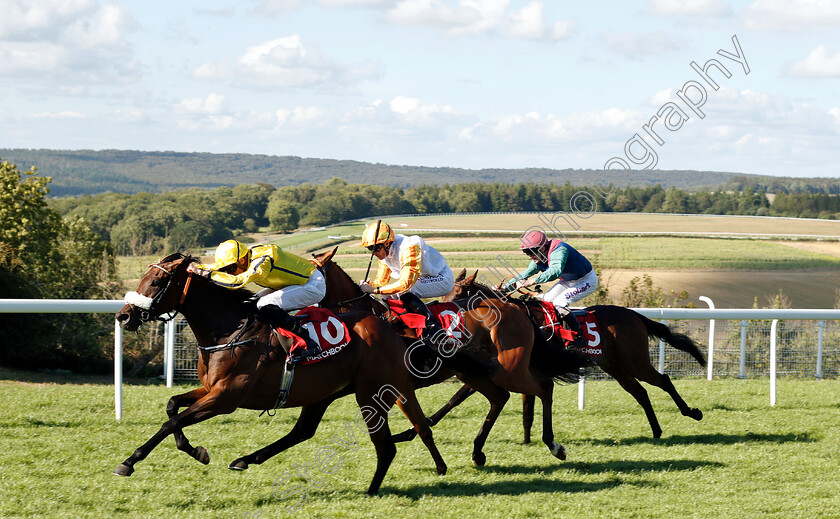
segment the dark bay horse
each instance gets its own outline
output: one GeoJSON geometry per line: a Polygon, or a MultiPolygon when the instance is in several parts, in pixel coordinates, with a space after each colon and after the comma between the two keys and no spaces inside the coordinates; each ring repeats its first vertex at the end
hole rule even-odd
{"type": "MultiPolygon", "coordinates": [[[[648,338],[653,337],[661,339],[676,349],[689,353],[702,366],[706,365],[705,357],[693,340],[684,334],[673,333],[669,327],[648,318],[628,308],[611,305],[599,305],[586,308],[596,318],[600,331],[602,356],[595,359],[596,364],[619,383],[629,393],[634,397],[644,410],[655,438],[661,437],[662,431],[646,391],[639,381],[645,382],[660,388],[669,394],[683,415],[699,421],[703,416],[702,410],[688,406],[679,394],[668,376],[657,371],[650,362],[648,338]]],[[[475,281],[477,272],[466,278],[466,271],[462,271],[457,278],[452,292],[442,300],[449,301],[477,296],[491,298],[500,297],[493,289],[475,281]]],[[[508,299],[523,315],[527,315],[540,327],[545,325],[545,315],[540,308],[540,302],[531,298],[521,299],[508,299]]],[[[530,429],[533,418],[534,398],[523,394],[523,423],[525,430],[525,443],[530,442],[530,429]]],[[[461,388],[461,401],[472,393],[469,389],[461,388]]],[[[454,396],[451,403],[458,404],[454,396]]],[[[440,411],[447,411],[455,405],[451,406],[440,411]]],[[[557,338],[551,342],[560,342],[557,338]]]]}
{"type": "MultiPolygon", "coordinates": [[[[470,337],[458,351],[480,352],[499,366],[488,376],[482,377],[469,373],[440,370],[427,383],[437,383],[454,375],[486,396],[490,402],[491,408],[474,441],[473,462],[480,467],[487,459],[482,450],[491,429],[512,391],[539,397],[543,405],[542,439],[554,456],[562,460],[566,457],[565,448],[554,440],[552,413],[553,384],[555,380],[571,382],[577,380],[579,373],[591,364],[584,356],[548,344],[541,340],[533,323],[512,304],[502,301],[481,300],[477,298],[463,311],[463,323],[470,337]]],[[[390,312],[379,300],[364,293],[343,269],[332,260],[337,248],[316,256],[312,261],[322,270],[327,282],[326,297],[321,301],[322,306],[363,310],[387,317],[390,312]]],[[[443,414],[430,417],[430,423],[435,424],[443,414]]],[[[410,435],[399,435],[398,439],[411,439],[410,435]]]]}
{"type": "MultiPolygon", "coordinates": [[[[141,280],[137,292],[127,294],[127,303],[116,316],[121,327],[132,332],[143,323],[177,311],[182,313],[195,334],[200,350],[198,374],[202,387],[170,398],[166,410],[169,418],[151,438],[115,469],[116,475],[131,476],[137,462],[144,459],[164,439],[172,433],[178,448],[204,464],[209,463],[209,453],[202,447],[192,447],[183,432],[183,428],[221,414],[228,414],[239,408],[267,410],[275,408],[286,356],[280,341],[267,324],[255,318],[245,299],[252,294],[244,290],[228,290],[188,272],[186,267],[197,258],[174,254],[153,265],[141,280]]],[[[251,464],[260,464],[282,451],[313,436],[328,406],[339,397],[355,393],[377,455],[376,469],[367,493],[376,494],[397,451],[387,424],[388,412],[396,402],[412,423],[432,454],[439,475],[445,473],[446,466],[435,445],[427,422],[414,393],[414,381],[403,361],[406,347],[401,338],[385,323],[368,313],[355,312],[338,315],[339,320],[346,324],[351,336],[350,343],[339,352],[316,363],[296,366],[294,378],[284,407],[302,407],[299,419],[289,434],[266,447],[231,462],[229,469],[244,470],[251,464]]]]}

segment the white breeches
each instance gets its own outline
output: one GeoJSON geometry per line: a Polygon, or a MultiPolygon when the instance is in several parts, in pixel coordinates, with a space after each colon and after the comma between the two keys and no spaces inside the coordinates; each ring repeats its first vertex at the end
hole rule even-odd
{"type": "Polygon", "coordinates": [[[257,308],[260,309],[267,305],[274,305],[278,306],[284,310],[295,310],[319,303],[324,297],[326,293],[326,283],[323,275],[319,270],[315,270],[306,283],[302,285],[291,285],[278,290],[264,289],[257,293],[260,298],[257,303],[257,308]]]}
{"type": "Polygon", "coordinates": [[[593,293],[596,289],[598,285],[598,279],[594,269],[582,277],[576,280],[566,281],[561,279],[544,295],[543,300],[552,302],[556,307],[561,308],[568,307],[570,303],[580,300],[593,293]]]}

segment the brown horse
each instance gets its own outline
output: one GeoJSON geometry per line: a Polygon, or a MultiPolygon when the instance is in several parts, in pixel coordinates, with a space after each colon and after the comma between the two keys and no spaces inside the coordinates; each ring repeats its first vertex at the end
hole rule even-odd
{"type": "MultiPolygon", "coordinates": [[[[200,349],[198,374],[202,387],[171,398],[166,409],[169,418],[151,438],[114,470],[116,475],[131,476],[137,462],[144,459],[163,439],[172,433],[178,448],[204,464],[209,463],[209,453],[202,447],[192,447],[183,432],[183,428],[217,415],[230,413],[238,408],[268,410],[276,407],[286,355],[280,341],[267,324],[255,318],[247,299],[251,292],[227,290],[189,272],[186,267],[197,258],[174,254],[153,265],[141,280],[137,291],[127,296],[127,303],[116,316],[121,327],[132,332],[145,322],[181,311],[195,335],[200,349]]],[[[303,407],[299,419],[289,434],[266,447],[231,462],[229,469],[244,470],[251,464],[260,464],[282,451],[313,436],[328,406],[339,397],[354,393],[376,450],[377,466],[367,493],[376,494],[397,451],[388,426],[388,411],[396,402],[414,426],[433,456],[439,474],[445,474],[446,466],[435,445],[428,425],[414,394],[414,381],[403,361],[406,349],[404,342],[389,326],[368,313],[355,312],[337,316],[350,330],[351,341],[339,353],[313,364],[296,366],[294,379],[283,407],[303,407]]]]}
{"type": "MultiPolygon", "coordinates": [[[[706,365],[705,357],[693,340],[684,334],[673,333],[669,327],[648,318],[628,308],[611,305],[599,305],[586,308],[596,319],[600,333],[602,356],[595,358],[595,363],[604,371],[611,376],[629,393],[634,397],[644,410],[655,438],[661,437],[662,431],[646,391],[639,381],[659,387],[670,395],[683,415],[699,421],[703,416],[702,410],[688,406],[679,394],[668,376],[659,372],[651,365],[648,342],[649,337],[659,338],[675,348],[688,353],[702,365],[706,365]]],[[[500,296],[492,289],[475,281],[477,272],[468,278],[463,270],[456,279],[455,288],[442,300],[451,301],[466,298],[483,297],[494,298],[500,296]]],[[[519,299],[509,299],[523,315],[527,315],[539,327],[545,327],[545,315],[540,308],[540,302],[531,298],[519,299]]],[[[523,394],[523,423],[525,430],[525,444],[530,441],[530,429],[533,418],[534,398],[523,394]]],[[[472,393],[468,388],[462,388],[460,402],[472,393]]],[[[448,407],[440,411],[446,412],[459,403],[454,396],[448,407]]]]}
{"type": "MultiPolygon", "coordinates": [[[[492,427],[509,397],[509,391],[538,396],[543,404],[542,439],[554,456],[562,460],[566,457],[565,448],[554,441],[551,406],[554,380],[575,381],[581,371],[590,365],[588,359],[581,355],[551,346],[539,339],[539,333],[532,322],[513,304],[498,300],[478,300],[466,303],[463,314],[463,323],[470,337],[457,352],[478,352],[492,359],[497,368],[484,377],[460,371],[454,366],[455,372],[440,370],[426,381],[430,385],[454,375],[486,396],[491,404],[491,408],[474,441],[473,460],[479,467],[487,461],[482,449],[492,427]],[[538,345],[535,349],[535,337],[538,345]]],[[[322,270],[327,281],[327,291],[321,305],[336,308],[350,308],[369,311],[389,318],[389,310],[377,299],[363,293],[355,282],[332,259],[336,249],[316,256],[313,262],[322,270]]],[[[429,417],[433,426],[444,414],[429,417]]],[[[412,435],[407,431],[397,439],[410,439],[412,435]]]]}

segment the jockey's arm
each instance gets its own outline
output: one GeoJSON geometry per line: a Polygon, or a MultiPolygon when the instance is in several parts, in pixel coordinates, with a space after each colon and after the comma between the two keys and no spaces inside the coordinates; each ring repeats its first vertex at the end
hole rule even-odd
{"type": "Polygon", "coordinates": [[[260,280],[265,278],[271,272],[271,263],[269,256],[261,256],[253,260],[246,271],[237,275],[233,275],[223,272],[215,270],[209,271],[209,280],[214,283],[221,286],[232,289],[236,289],[241,288],[251,282],[260,280]]]}
{"type": "Polygon", "coordinates": [[[407,291],[411,288],[420,276],[422,262],[421,251],[419,245],[414,245],[402,251],[400,255],[400,278],[396,281],[386,285],[379,287],[379,293],[384,294],[394,294],[407,291]]]}
{"type": "Polygon", "coordinates": [[[390,278],[390,270],[388,266],[383,262],[379,260],[377,273],[374,280],[370,284],[375,287],[380,287],[387,284],[387,283],[390,278]]]}
{"type": "Polygon", "coordinates": [[[527,279],[539,271],[536,262],[532,260],[526,269],[522,272],[514,277],[503,285],[502,289],[506,291],[512,289],[516,282],[523,279],[527,279]]]}
{"type": "Polygon", "coordinates": [[[564,247],[558,247],[551,255],[547,270],[541,273],[534,278],[534,284],[546,283],[560,278],[568,258],[568,250],[564,247]]]}

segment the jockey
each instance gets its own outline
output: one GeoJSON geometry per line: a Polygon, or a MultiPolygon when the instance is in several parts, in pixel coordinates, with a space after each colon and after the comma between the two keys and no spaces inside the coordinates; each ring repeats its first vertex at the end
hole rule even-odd
{"type": "Polygon", "coordinates": [[[306,342],[306,350],[294,353],[293,362],[320,353],[320,347],[300,325],[300,321],[289,314],[288,310],[294,310],[319,303],[326,294],[325,278],[309,260],[284,251],[276,245],[258,245],[251,248],[235,240],[227,240],[219,245],[215,252],[215,263],[211,265],[190,264],[188,270],[207,279],[213,283],[231,289],[238,289],[252,282],[265,288],[256,294],[258,298],[256,305],[258,312],[273,327],[281,327],[298,335],[306,342]]]}
{"type": "Polygon", "coordinates": [[[568,323],[570,329],[576,333],[572,348],[582,348],[586,345],[577,320],[571,313],[568,307],[570,303],[580,300],[594,292],[598,285],[597,274],[587,259],[573,247],[559,239],[549,240],[543,231],[534,230],[526,233],[520,238],[522,251],[532,260],[525,270],[503,285],[502,290],[508,290],[558,280],[544,295],[543,300],[553,303],[559,317],[568,323]],[[538,272],[537,276],[530,280],[529,278],[538,272]]]}
{"type": "Polygon", "coordinates": [[[439,336],[441,340],[448,340],[442,328],[420,298],[441,297],[448,294],[454,287],[454,276],[444,257],[434,248],[430,246],[419,236],[407,236],[395,233],[386,222],[378,221],[368,225],[363,232],[361,246],[366,247],[379,261],[378,272],[373,282],[361,281],[359,285],[363,292],[384,295],[386,299],[399,297],[409,312],[421,314],[426,318],[426,337],[431,338],[439,336]]]}

